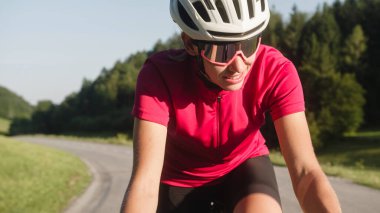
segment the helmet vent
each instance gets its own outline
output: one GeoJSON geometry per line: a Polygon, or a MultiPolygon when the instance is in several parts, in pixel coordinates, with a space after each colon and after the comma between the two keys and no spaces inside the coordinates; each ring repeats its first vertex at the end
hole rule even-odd
{"type": "Polygon", "coordinates": [[[233,0],[234,5],[235,9],[238,19],[242,20],[241,19],[241,14],[239,0],[233,0]]]}
{"type": "Polygon", "coordinates": [[[198,31],[199,30],[198,28],[192,20],[185,9],[184,8],[182,4],[180,3],[182,2],[178,2],[178,9],[180,17],[185,24],[189,27],[193,29],[198,31]]]}
{"type": "Polygon", "coordinates": [[[249,13],[249,17],[252,18],[254,17],[254,10],[253,1],[255,0],[247,0],[248,7],[249,13]]]}
{"type": "Polygon", "coordinates": [[[266,0],[261,0],[261,8],[262,12],[264,12],[266,8],[265,1],[266,0]]]}
{"type": "Polygon", "coordinates": [[[223,21],[223,22],[228,23],[230,23],[229,19],[227,15],[227,13],[223,4],[221,0],[216,0],[215,3],[216,6],[223,21]]]}
{"type": "Polygon", "coordinates": [[[201,1],[197,1],[193,3],[194,8],[195,8],[198,13],[202,18],[204,21],[209,22],[211,21],[210,17],[207,12],[206,8],[204,6],[201,1]]]}
{"type": "Polygon", "coordinates": [[[209,10],[215,10],[214,6],[213,5],[210,1],[211,0],[205,0],[204,2],[209,10]]]}

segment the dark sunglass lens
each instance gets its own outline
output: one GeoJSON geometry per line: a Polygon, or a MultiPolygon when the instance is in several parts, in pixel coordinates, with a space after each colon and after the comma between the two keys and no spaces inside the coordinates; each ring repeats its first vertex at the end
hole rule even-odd
{"type": "Polygon", "coordinates": [[[225,57],[224,45],[212,44],[213,43],[209,43],[205,44],[203,49],[204,51],[204,56],[208,58],[209,60],[217,62],[224,62],[226,55],[225,57]]]}
{"type": "Polygon", "coordinates": [[[244,54],[246,57],[250,57],[256,50],[258,45],[258,39],[256,38],[251,38],[253,39],[249,39],[241,42],[241,49],[244,54]]]}
{"type": "Polygon", "coordinates": [[[215,45],[216,56],[215,59],[216,62],[224,63],[227,59],[226,57],[227,57],[226,53],[227,49],[225,45],[223,45],[217,44],[219,45],[215,45]]]}
{"type": "Polygon", "coordinates": [[[221,45],[217,45],[217,56],[215,59],[216,62],[225,63],[231,60],[234,56],[237,50],[235,44],[219,44],[221,45]]]}
{"type": "Polygon", "coordinates": [[[239,44],[238,46],[237,43],[232,43],[230,44],[226,44],[227,48],[226,54],[226,58],[225,62],[226,62],[230,61],[235,55],[237,50],[238,52],[239,48],[239,44]]]}
{"type": "Polygon", "coordinates": [[[225,63],[232,59],[234,56],[237,50],[235,44],[220,44],[218,45],[214,45],[215,56],[214,59],[215,62],[224,63],[225,63]]]}
{"type": "Polygon", "coordinates": [[[206,43],[202,44],[202,48],[204,51],[204,56],[208,58],[209,60],[214,61],[220,63],[226,63],[232,59],[235,55],[237,51],[241,50],[245,56],[245,57],[249,57],[253,55],[256,50],[258,45],[258,39],[259,38],[256,37],[249,39],[243,41],[231,43],[218,44],[212,43],[206,43]]]}
{"type": "Polygon", "coordinates": [[[212,51],[212,45],[210,44],[206,44],[203,46],[204,52],[204,54],[207,58],[211,59],[212,51]]]}

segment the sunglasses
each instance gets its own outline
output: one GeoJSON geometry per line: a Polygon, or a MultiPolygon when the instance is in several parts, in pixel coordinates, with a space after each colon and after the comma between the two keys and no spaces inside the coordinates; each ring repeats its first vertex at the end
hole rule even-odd
{"type": "Polygon", "coordinates": [[[253,62],[252,57],[255,53],[259,45],[261,38],[260,36],[256,36],[242,41],[232,42],[211,42],[205,41],[193,40],[193,43],[199,47],[201,57],[212,64],[223,66],[226,66],[230,64],[235,60],[238,55],[241,55],[245,62],[253,62]]]}

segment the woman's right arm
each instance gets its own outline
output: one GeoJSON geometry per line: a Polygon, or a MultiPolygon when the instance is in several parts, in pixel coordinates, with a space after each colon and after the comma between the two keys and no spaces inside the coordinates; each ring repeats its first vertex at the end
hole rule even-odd
{"type": "Polygon", "coordinates": [[[165,126],[155,123],[138,119],[136,117],[134,124],[134,135],[133,144],[134,142],[133,150],[134,154],[133,161],[133,169],[130,181],[125,195],[121,212],[126,213],[152,213],[156,212],[158,201],[158,196],[160,181],[164,158],[167,129],[165,126]]]}

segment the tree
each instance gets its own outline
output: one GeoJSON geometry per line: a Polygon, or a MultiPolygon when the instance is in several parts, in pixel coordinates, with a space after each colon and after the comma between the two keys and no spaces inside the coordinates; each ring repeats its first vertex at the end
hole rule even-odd
{"type": "Polygon", "coordinates": [[[311,66],[311,68],[321,71],[326,73],[336,69],[339,55],[340,51],[340,40],[341,36],[339,27],[330,9],[325,4],[322,11],[317,11],[311,19],[307,23],[303,29],[298,49],[297,54],[300,59],[300,66],[303,67],[311,66]]]}
{"type": "Polygon", "coordinates": [[[348,72],[354,73],[355,72],[362,72],[366,69],[365,68],[361,60],[363,56],[363,55],[367,49],[366,38],[363,31],[361,26],[360,25],[356,25],[353,29],[352,33],[351,33],[345,41],[344,44],[342,51],[342,70],[348,72]]]}
{"type": "Polygon", "coordinates": [[[356,131],[363,121],[363,112],[362,108],[365,102],[365,100],[363,96],[364,92],[363,88],[357,82],[353,74],[342,74],[337,72],[332,75],[319,78],[318,87],[324,90],[320,96],[320,108],[318,112],[317,122],[320,127],[320,131],[324,134],[325,138],[332,137],[340,137],[346,132],[352,132],[356,131]]]}
{"type": "MultiPolygon", "coordinates": [[[[379,69],[380,65],[380,44],[379,40],[380,36],[380,12],[380,0],[347,0],[343,2],[336,1],[334,4],[333,9],[337,21],[344,36],[345,35],[352,35],[352,31],[356,25],[360,25],[361,26],[365,36],[367,49],[363,54],[358,69],[361,72],[356,72],[357,78],[360,83],[366,91],[365,97],[366,101],[366,105],[364,107],[366,125],[378,125],[378,121],[380,120],[380,111],[378,110],[380,107],[379,97],[380,91],[380,73],[379,69]]],[[[348,36],[343,39],[347,41],[348,36]]]]}
{"type": "Polygon", "coordinates": [[[319,147],[326,145],[326,143],[332,139],[341,137],[344,133],[356,131],[363,121],[363,106],[365,102],[364,95],[364,91],[360,84],[356,80],[354,74],[335,72],[330,72],[327,74],[311,68],[303,68],[300,74],[304,88],[306,107],[306,111],[309,123],[315,125],[310,129],[315,144],[319,147]]]}
{"type": "Polygon", "coordinates": [[[303,29],[297,53],[299,58],[301,59],[299,69],[304,89],[307,111],[308,122],[312,124],[311,132],[315,145],[320,147],[324,145],[333,138],[341,137],[346,131],[354,131],[359,127],[363,120],[363,113],[362,108],[365,101],[363,97],[364,91],[362,87],[358,84],[353,74],[343,74],[338,70],[339,66],[339,53],[343,52],[341,47],[341,43],[340,29],[335,19],[331,10],[325,5],[322,11],[317,11],[314,15],[305,25],[303,29]]]}
{"type": "Polygon", "coordinates": [[[361,83],[367,92],[366,97],[367,102],[365,106],[366,118],[367,125],[378,125],[380,118],[380,101],[379,103],[380,95],[380,51],[380,44],[379,40],[380,36],[380,0],[364,0],[359,2],[363,5],[361,6],[363,15],[362,21],[360,24],[362,27],[368,40],[367,41],[367,50],[364,56],[367,65],[367,69],[362,73],[358,74],[358,78],[361,83]]]}
{"type": "Polygon", "coordinates": [[[285,56],[289,58],[297,67],[300,62],[300,59],[297,54],[297,52],[302,31],[307,19],[307,14],[299,11],[298,10],[296,6],[294,6],[290,17],[290,21],[286,26],[284,30],[281,42],[279,48],[281,49],[285,56]]]}
{"type": "Polygon", "coordinates": [[[281,14],[273,10],[271,12],[271,17],[267,28],[265,32],[264,30],[263,37],[263,43],[272,45],[273,46],[279,46],[282,34],[283,34],[283,23],[281,14]]]}
{"type": "Polygon", "coordinates": [[[34,132],[39,133],[53,133],[54,131],[51,124],[52,118],[52,114],[55,108],[54,104],[49,100],[44,100],[38,102],[34,113],[33,113],[31,121],[32,121],[33,128],[34,132]]]}

